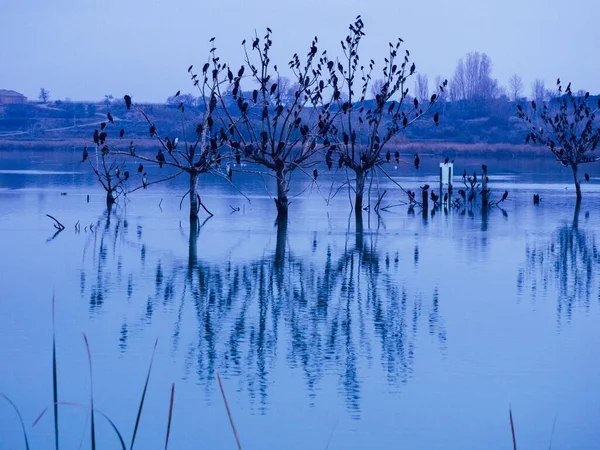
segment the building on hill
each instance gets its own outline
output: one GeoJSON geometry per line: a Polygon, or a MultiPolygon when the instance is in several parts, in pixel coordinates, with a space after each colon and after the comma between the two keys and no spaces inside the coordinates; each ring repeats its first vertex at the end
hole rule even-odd
{"type": "Polygon", "coordinates": [[[23,95],[15,91],[11,90],[0,89],[0,105],[17,104],[27,104],[27,98],[23,95]]]}

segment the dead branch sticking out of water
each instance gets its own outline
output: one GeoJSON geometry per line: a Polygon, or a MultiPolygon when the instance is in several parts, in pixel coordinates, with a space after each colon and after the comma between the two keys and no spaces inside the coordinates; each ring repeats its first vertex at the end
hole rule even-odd
{"type": "Polygon", "coordinates": [[[49,214],[47,214],[45,215],[55,221],[54,226],[57,230],[61,231],[65,229],[65,226],[61,223],[54,217],[49,214]]]}

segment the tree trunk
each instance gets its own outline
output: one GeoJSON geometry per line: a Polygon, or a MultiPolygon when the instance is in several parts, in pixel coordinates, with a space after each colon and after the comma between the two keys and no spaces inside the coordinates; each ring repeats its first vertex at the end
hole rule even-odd
{"type": "Polygon", "coordinates": [[[581,200],[582,196],[581,192],[580,181],[578,177],[578,167],[575,163],[571,165],[572,168],[575,186],[576,192],[576,196],[577,200],[581,200]]]}
{"type": "Polygon", "coordinates": [[[278,269],[284,267],[285,261],[287,234],[288,219],[287,216],[278,216],[277,221],[277,236],[276,245],[274,266],[278,269]]]}
{"type": "Polygon", "coordinates": [[[190,189],[189,193],[190,199],[190,212],[189,216],[191,221],[198,221],[198,214],[200,206],[198,192],[198,185],[199,173],[193,170],[190,174],[190,189]]]}
{"type": "Polygon", "coordinates": [[[288,189],[287,182],[285,178],[285,172],[283,168],[279,168],[276,170],[277,186],[277,197],[278,198],[274,199],[277,209],[278,213],[278,217],[287,217],[288,213],[288,208],[289,204],[287,195],[288,189]]]}
{"type": "Polygon", "coordinates": [[[356,175],[355,190],[355,203],[354,208],[356,217],[362,217],[363,207],[363,198],[365,187],[365,183],[367,175],[367,171],[365,171],[359,168],[359,169],[355,171],[356,175]]]}
{"type": "Polygon", "coordinates": [[[110,209],[115,202],[116,201],[115,199],[114,192],[112,189],[108,189],[107,191],[106,200],[107,207],[110,209]]]}

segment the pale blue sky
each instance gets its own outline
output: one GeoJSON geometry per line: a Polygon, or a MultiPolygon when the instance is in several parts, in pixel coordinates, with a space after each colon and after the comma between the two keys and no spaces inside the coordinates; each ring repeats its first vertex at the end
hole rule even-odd
{"type": "Polygon", "coordinates": [[[494,62],[493,75],[505,87],[511,74],[518,73],[524,78],[526,96],[530,94],[533,79],[544,78],[547,87],[554,87],[556,77],[573,82],[573,88],[600,93],[600,60],[598,48],[597,22],[600,17],[600,2],[593,0],[433,0],[426,1],[286,0],[220,1],[184,0],[2,0],[0,7],[0,89],[14,89],[36,100],[41,86],[50,89],[53,99],[100,100],[107,93],[119,98],[127,92],[139,101],[162,101],[179,89],[183,92],[193,92],[186,70],[189,65],[204,63],[209,47],[208,38],[215,36],[222,57],[238,65],[241,60],[241,41],[268,26],[274,31],[274,58],[283,67],[295,51],[304,56],[314,34],[319,37],[320,49],[327,48],[330,55],[338,54],[340,41],[346,34],[348,24],[360,13],[367,27],[361,57],[381,61],[388,42],[403,37],[419,71],[428,75],[432,86],[436,75],[451,78],[458,59],[470,51],[486,52],[494,62]]]}

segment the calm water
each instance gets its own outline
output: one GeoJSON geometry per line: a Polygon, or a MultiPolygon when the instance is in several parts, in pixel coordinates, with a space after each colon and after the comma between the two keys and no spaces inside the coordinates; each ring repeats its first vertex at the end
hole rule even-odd
{"type": "MultiPolygon", "coordinates": [[[[60,401],[89,403],[89,377],[82,331],[89,337],[92,354],[96,408],[109,415],[129,441],[155,339],[158,344],[137,443],[143,449],[164,447],[171,383],[176,383],[171,449],[236,448],[215,375],[220,372],[244,449],[364,449],[428,449],[511,448],[508,412],[511,404],[520,448],[547,448],[552,437],[553,448],[591,449],[600,446],[600,323],[599,256],[596,234],[600,224],[600,181],[593,176],[577,213],[569,173],[544,160],[487,160],[495,197],[508,188],[509,200],[483,217],[480,210],[431,215],[408,214],[404,205],[380,216],[365,216],[363,233],[356,233],[345,190],[326,206],[333,173],[321,172],[319,189],[298,174],[293,194],[306,189],[293,203],[287,230],[274,226],[274,206],[260,178],[234,174],[249,203],[220,181],[204,177],[203,201],[216,214],[191,236],[186,212],[178,210],[186,180],[133,194],[130,202],[121,201],[110,217],[106,216],[103,193],[86,169],[74,164],[79,153],[48,154],[26,151],[0,154],[0,390],[20,406],[33,448],[52,448],[53,420],[49,413],[32,429],[33,420],[52,402],[52,293],[56,299],[56,331],[60,401]],[[44,214],[52,214],[67,227],[53,239],[53,224],[44,214]],[[532,206],[532,193],[541,193],[541,205],[532,206]]],[[[85,411],[72,407],[60,409],[61,443],[75,449],[87,431],[85,411]]],[[[0,449],[24,449],[16,414],[4,402],[0,404],[0,449]]],[[[414,170],[389,170],[408,189],[435,180],[437,158],[424,156],[424,170],[414,179],[414,170]]],[[[96,418],[101,448],[116,448],[116,437],[101,418],[96,418]]],[[[387,179],[380,179],[380,188],[389,190],[382,204],[405,200],[387,179]]],[[[484,161],[457,161],[456,172],[471,171],[484,161]]]]}

